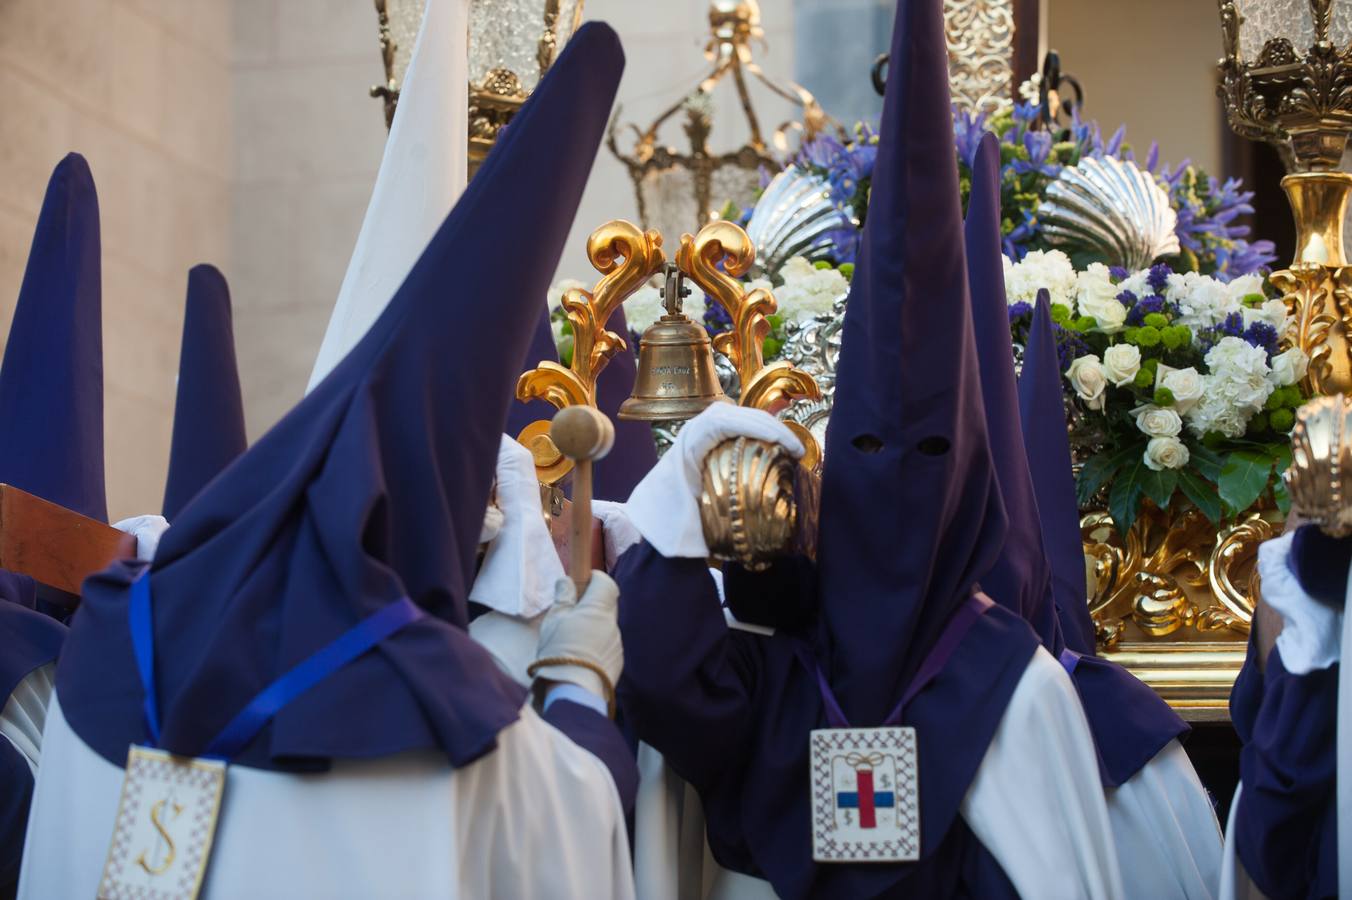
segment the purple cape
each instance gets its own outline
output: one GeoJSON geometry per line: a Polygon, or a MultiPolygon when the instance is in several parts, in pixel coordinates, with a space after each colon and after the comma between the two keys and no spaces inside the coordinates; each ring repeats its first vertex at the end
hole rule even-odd
{"type": "MultiPolygon", "coordinates": [[[[494,749],[497,733],[516,719],[525,694],[466,633],[466,597],[474,575],[476,548],[512,392],[526,357],[529,332],[509,326],[535,315],[557,264],[603,132],[624,62],[618,39],[604,24],[580,28],[481,168],[380,317],[353,350],[304,400],[199,494],[165,535],[150,571],[162,745],[174,753],[199,755],[233,716],[266,685],[373,613],[405,595],[429,613],[283,707],[235,761],[258,768],[321,769],[333,758],[369,758],[418,749],[439,749],[458,767],[494,749]]],[[[126,618],[128,586],[141,567],[121,563],[90,579],[58,670],[57,687],[64,712],[79,737],[112,763],[122,765],[128,744],[146,741],[141,690],[126,618]]]]}
{"type": "Polygon", "coordinates": [[[189,271],[170,457],[162,514],[172,522],[193,497],[247,448],[247,438],[233,336],[231,303],[227,283],[215,266],[199,265],[189,271]]]}

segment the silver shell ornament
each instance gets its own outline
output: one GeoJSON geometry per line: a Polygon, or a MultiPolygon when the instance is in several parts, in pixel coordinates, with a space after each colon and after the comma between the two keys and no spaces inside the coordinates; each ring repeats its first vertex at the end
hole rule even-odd
{"type": "Polygon", "coordinates": [[[1131,162],[1110,157],[1086,157],[1074,166],[1065,167],[1047,189],[1045,198],[1038,208],[1039,226],[1052,244],[1074,250],[1086,250],[1103,257],[1107,264],[1121,266],[1132,271],[1146,268],[1158,258],[1181,252],[1176,232],[1177,217],[1167,194],[1154,177],[1131,162]]]}
{"type": "Polygon", "coordinates": [[[857,226],[851,215],[833,202],[829,185],[824,178],[790,165],[774,176],[764,189],[746,225],[746,231],[756,247],[757,266],[752,275],[773,278],[790,258],[801,255],[811,262],[836,256],[834,234],[841,229],[854,230],[857,226]]]}

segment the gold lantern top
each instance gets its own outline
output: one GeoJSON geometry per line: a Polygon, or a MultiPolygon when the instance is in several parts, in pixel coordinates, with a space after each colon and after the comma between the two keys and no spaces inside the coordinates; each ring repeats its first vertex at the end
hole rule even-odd
{"type": "Polygon", "coordinates": [[[729,201],[749,207],[759,186],[760,168],[778,169],[780,165],[771,154],[772,148],[782,155],[789,151],[789,136],[797,132],[805,140],[834,125],[808,90],[794,83],[773,81],[753,59],[752,41],[765,42],[757,0],[712,0],[709,7],[710,38],[704,54],[712,63],[711,71],[689,92],[665,109],[646,127],[628,124],[636,139],[628,155],[620,150],[616,123],[612,125],[607,141],[609,149],[627,168],[635,189],[641,222],[666,234],[679,234],[688,223],[704,223],[715,217],[715,206],[729,201]],[[710,149],[715,91],[724,80],[733,84],[750,135],[742,146],[721,153],[710,149]],[[768,136],[752,103],[749,83],[752,79],[797,108],[799,118],[782,121],[768,136]],[[683,113],[688,153],[659,141],[659,132],[676,116],[683,113]]]}
{"type": "MultiPolygon", "coordinates": [[[[469,10],[469,158],[472,171],[486,155],[498,134],[524,102],[580,24],[585,0],[471,0],[469,10]]],[[[408,66],[424,13],[426,0],[374,0],[379,22],[380,46],[386,82],[371,89],[371,96],[384,99],[387,126],[392,122],[403,78],[408,66]]]]}
{"type": "Polygon", "coordinates": [[[1220,63],[1221,83],[1218,88],[1232,128],[1242,136],[1278,143],[1298,170],[1332,171],[1339,167],[1352,125],[1352,48],[1352,5],[1326,0],[1218,0],[1224,55],[1220,63]]]}

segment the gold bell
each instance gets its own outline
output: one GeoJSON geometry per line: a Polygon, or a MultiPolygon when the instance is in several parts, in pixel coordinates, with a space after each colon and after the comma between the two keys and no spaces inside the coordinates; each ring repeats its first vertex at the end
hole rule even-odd
{"type": "Polygon", "coordinates": [[[622,404],[616,416],[623,420],[650,421],[679,421],[691,418],[714,402],[733,402],[722,390],[715,367],[710,340],[706,330],[681,313],[681,299],[691,293],[683,284],[684,274],[669,262],[663,271],[666,279],[662,294],[667,313],[645,330],[640,339],[636,379],[632,395],[622,404]]]}

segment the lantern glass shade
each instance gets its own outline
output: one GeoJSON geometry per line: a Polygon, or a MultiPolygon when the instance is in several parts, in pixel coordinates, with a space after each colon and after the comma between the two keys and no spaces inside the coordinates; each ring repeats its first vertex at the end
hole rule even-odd
{"type": "Polygon", "coordinates": [[[470,5],[469,26],[469,76],[471,83],[482,83],[494,70],[506,70],[515,75],[524,94],[532,93],[543,73],[571,37],[581,18],[583,0],[475,0],[470,5]]]}
{"type": "MultiPolygon", "coordinates": [[[[1301,55],[1315,43],[1315,28],[1311,0],[1235,0],[1235,7],[1243,20],[1239,30],[1239,53],[1241,62],[1252,63],[1258,60],[1266,44],[1273,39],[1286,38],[1297,55],[1301,55]]],[[[1335,47],[1346,47],[1352,40],[1352,3],[1333,1],[1329,39],[1335,47]]]]}
{"type": "Polygon", "coordinates": [[[402,85],[416,42],[427,0],[385,0],[389,22],[390,37],[394,44],[394,58],[390,73],[397,85],[402,85]]]}

